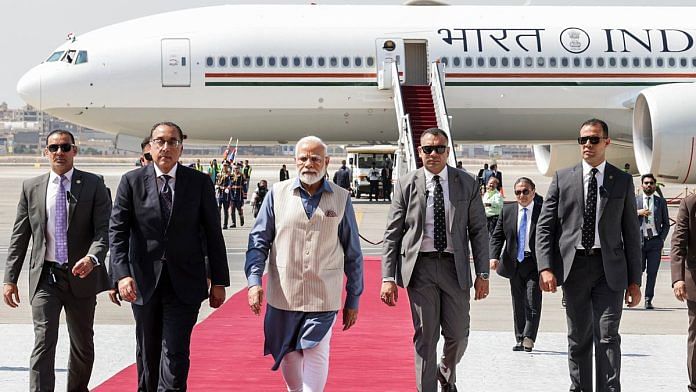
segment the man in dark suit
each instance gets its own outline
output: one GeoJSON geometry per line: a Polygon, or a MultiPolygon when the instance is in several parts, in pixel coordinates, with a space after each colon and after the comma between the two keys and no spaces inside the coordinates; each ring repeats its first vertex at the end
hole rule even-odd
{"type": "Polygon", "coordinates": [[[446,165],[449,150],[447,134],[437,128],[430,128],[423,132],[419,151],[424,167],[411,172],[399,179],[395,187],[384,239],[382,266],[383,283],[381,290],[381,301],[390,306],[395,306],[398,298],[397,285],[407,288],[415,331],[414,338],[416,357],[416,383],[420,392],[436,392],[438,380],[444,392],[456,392],[456,368],[467,346],[470,327],[470,289],[472,285],[471,269],[469,259],[469,241],[471,241],[476,277],[474,284],[476,300],[488,296],[489,284],[488,230],[482,202],[476,179],[463,171],[446,165]],[[441,329],[445,341],[441,362],[437,362],[437,344],[441,329]]]}
{"type": "Polygon", "coordinates": [[[687,366],[690,383],[687,391],[696,392],[696,217],[696,195],[692,194],[681,201],[671,242],[671,272],[673,289],[676,299],[687,302],[689,323],[688,328],[687,353],[687,366]]]}
{"type": "Polygon", "coordinates": [[[643,194],[636,197],[636,201],[641,232],[642,240],[642,271],[647,271],[647,276],[645,294],[645,309],[653,309],[652,300],[654,296],[654,289],[661,259],[663,245],[670,229],[670,224],[667,204],[665,199],[655,194],[656,186],[656,180],[653,174],[648,173],[641,176],[643,194]]]}
{"type": "Polygon", "coordinates": [[[601,391],[620,391],[620,373],[621,357],[619,328],[622,311],[622,298],[631,307],[637,306],[641,296],[640,235],[632,176],[605,161],[605,151],[610,143],[608,127],[604,121],[592,118],[581,125],[579,142],[583,159],[579,165],[556,172],[550,185],[537,225],[536,252],[542,291],[555,292],[558,284],[564,284],[568,330],[568,355],[571,384],[570,391],[593,391],[592,351],[593,341],[595,345],[596,390],[601,391]]]}
{"type": "Polygon", "coordinates": [[[151,132],[153,164],[124,174],[119,185],[111,217],[110,236],[111,243],[110,270],[112,279],[117,283],[120,296],[131,303],[136,323],[138,382],[139,391],[185,390],[189,367],[189,351],[191,332],[196,322],[201,301],[209,297],[210,307],[217,308],[225,301],[225,286],[229,286],[229,275],[224,241],[212,183],[207,175],[177,163],[182,152],[184,136],[180,128],[172,122],[156,123],[151,132]],[[210,290],[207,281],[209,276],[211,283],[210,290]],[[208,258],[208,267],[205,260],[205,254],[208,258]]]}
{"type": "Polygon", "coordinates": [[[538,279],[539,275],[536,262],[535,252],[535,236],[536,226],[543,202],[542,197],[535,194],[535,183],[529,178],[521,177],[514,183],[514,191],[517,203],[510,203],[504,206],[490,241],[491,269],[495,269],[498,274],[510,280],[511,293],[513,305],[514,330],[517,344],[513,347],[513,351],[523,351],[531,352],[535,343],[539,326],[542,304],[542,296],[538,279]],[[502,251],[502,264],[499,260],[502,251]]]}
{"type": "Polygon", "coordinates": [[[70,350],[67,391],[87,391],[94,360],[93,325],[96,303],[96,293],[109,289],[109,282],[104,263],[108,247],[108,223],[111,201],[102,177],[73,168],[73,160],[78,151],[73,135],[65,130],[54,130],[47,136],[45,152],[52,166],[49,173],[24,181],[9,247],[4,279],[4,302],[14,309],[20,302],[17,284],[30,240],[33,242],[29,272],[29,297],[34,325],[35,343],[30,362],[30,391],[53,391],[55,384],[54,365],[61,310],[65,309],[70,341],[70,350]]]}
{"type": "Polygon", "coordinates": [[[502,178],[502,172],[497,170],[497,164],[495,160],[490,163],[489,169],[484,171],[483,176],[484,184],[488,184],[491,177],[498,178],[497,190],[501,192],[503,187],[502,178]]]}

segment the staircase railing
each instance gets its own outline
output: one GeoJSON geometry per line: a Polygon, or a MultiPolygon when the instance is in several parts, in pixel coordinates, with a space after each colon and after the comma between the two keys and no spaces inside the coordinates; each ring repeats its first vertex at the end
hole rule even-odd
{"type": "Polygon", "coordinates": [[[449,140],[450,151],[448,159],[448,164],[453,167],[456,167],[456,161],[455,150],[450,128],[452,119],[448,114],[444,95],[445,79],[444,65],[436,61],[431,64],[430,70],[431,90],[437,119],[438,127],[444,131],[447,135],[449,140]]]}
{"type": "MultiPolygon", "coordinates": [[[[395,62],[391,62],[390,71],[391,69],[391,87],[393,91],[393,99],[395,107],[399,133],[398,146],[396,153],[396,162],[395,166],[396,174],[395,178],[399,178],[409,172],[416,169],[416,160],[414,144],[412,137],[412,131],[409,114],[405,113],[401,89],[401,84],[399,76],[398,67],[395,62]]],[[[387,65],[385,63],[385,70],[387,65]]]]}

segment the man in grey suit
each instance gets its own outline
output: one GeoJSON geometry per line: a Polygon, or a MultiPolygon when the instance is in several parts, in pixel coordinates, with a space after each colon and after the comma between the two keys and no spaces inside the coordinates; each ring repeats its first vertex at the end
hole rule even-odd
{"type": "Polygon", "coordinates": [[[467,346],[470,326],[469,305],[472,282],[469,259],[469,241],[473,253],[476,278],[474,284],[476,300],[486,298],[489,289],[488,236],[486,219],[476,178],[462,171],[446,165],[449,149],[447,136],[441,129],[431,128],[423,132],[418,150],[424,167],[409,173],[398,180],[390,209],[383,247],[381,300],[387,305],[395,307],[398,297],[397,285],[407,288],[415,331],[414,335],[417,389],[422,392],[436,392],[438,380],[443,391],[456,392],[456,366],[462,357],[467,346]],[[441,328],[445,340],[443,354],[438,365],[436,350],[441,328]]]}
{"type": "Polygon", "coordinates": [[[639,304],[641,295],[640,236],[632,176],[605,161],[605,151],[610,143],[607,123],[597,119],[591,119],[582,124],[578,140],[583,158],[581,164],[555,172],[537,224],[536,251],[542,291],[555,292],[557,285],[562,284],[565,292],[568,333],[568,355],[571,384],[570,391],[593,391],[592,351],[593,341],[595,345],[596,390],[601,391],[620,391],[620,375],[621,357],[619,327],[622,311],[622,298],[630,308],[639,304]]]}
{"type": "Polygon", "coordinates": [[[654,291],[657,275],[659,268],[663,246],[670,229],[669,215],[666,200],[655,193],[656,187],[656,180],[653,174],[649,173],[641,176],[643,194],[636,197],[636,202],[638,210],[637,214],[639,218],[642,242],[642,271],[647,271],[647,276],[645,294],[645,309],[654,309],[652,302],[654,295],[654,291]]]}
{"type": "Polygon", "coordinates": [[[16,308],[20,301],[17,283],[30,240],[33,242],[29,272],[29,297],[34,325],[35,343],[30,362],[30,391],[53,391],[55,384],[54,365],[61,309],[65,308],[70,340],[70,350],[67,391],[87,391],[94,360],[93,325],[96,303],[96,293],[109,289],[109,280],[103,263],[108,249],[108,224],[111,207],[111,201],[102,177],[72,168],[77,149],[73,135],[67,131],[55,130],[48,135],[45,153],[51,164],[51,172],[24,181],[9,247],[4,279],[4,301],[9,307],[16,308]]]}

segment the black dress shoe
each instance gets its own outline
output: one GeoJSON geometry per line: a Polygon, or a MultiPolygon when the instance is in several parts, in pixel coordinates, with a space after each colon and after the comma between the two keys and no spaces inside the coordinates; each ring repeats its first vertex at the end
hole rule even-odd
{"type": "Polygon", "coordinates": [[[524,348],[521,342],[518,342],[514,347],[513,345],[512,351],[523,351],[524,349],[524,348]]]}
{"type": "Polygon", "coordinates": [[[448,381],[445,377],[445,376],[442,372],[440,367],[438,364],[438,374],[437,374],[441,389],[441,392],[457,392],[456,384],[452,383],[448,383],[448,381]]]}
{"type": "Polygon", "coordinates": [[[645,306],[644,304],[645,309],[651,310],[655,308],[654,307],[652,304],[652,299],[646,299],[645,302],[645,306]]]}

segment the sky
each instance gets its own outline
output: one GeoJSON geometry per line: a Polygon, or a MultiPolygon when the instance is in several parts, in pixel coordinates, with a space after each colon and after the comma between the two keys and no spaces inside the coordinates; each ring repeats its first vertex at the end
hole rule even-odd
{"type": "MultiPolygon", "coordinates": [[[[307,4],[311,2],[322,4],[403,4],[405,0],[316,0],[312,1],[288,0],[255,1],[249,0],[125,0],[111,1],[89,0],[28,0],[22,1],[12,0],[3,5],[3,17],[0,23],[0,62],[2,66],[0,74],[0,102],[7,102],[13,109],[24,104],[16,92],[16,83],[25,72],[35,65],[46,59],[51,52],[64,41],[69,32],[79,35],[104,26],[144,16],[175,10],[225,4],[307,4]]],[[[685,5],[696,6],[696,0],[445,0],[452,5],[594,5],[685,5]]]]}

